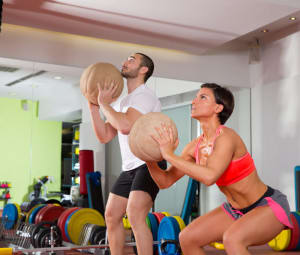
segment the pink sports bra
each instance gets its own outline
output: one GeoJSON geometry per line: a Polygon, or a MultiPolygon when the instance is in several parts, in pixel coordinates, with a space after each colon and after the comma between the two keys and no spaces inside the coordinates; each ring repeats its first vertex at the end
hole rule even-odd
{"type": "MultiPolygon", "coordinates": [[[[249,152],[248,151],[245,155],[238,159],[234,160],[232,160],[227,168],[220,178],[217,180],[216,184],[219,186],[226,186],[235,183],[251,174],[256,168],[254,164],[254,162],[249,152]]],[[[207,152],[205,150],[203,156],[203,148],[202,151],[202,156],[206,157],[209,156],[212,151],[214,146],[215,140],[218,136],[220,134],[221,130],[224,126],[220,125],[216,131],[216,134],[209,149],[206,148],[207,152]]],[[[196,163],[200,165],[199,150],[200,144],[203,138],[203,135],[200,137],[196,147],[195,153],[196,163]]]]}

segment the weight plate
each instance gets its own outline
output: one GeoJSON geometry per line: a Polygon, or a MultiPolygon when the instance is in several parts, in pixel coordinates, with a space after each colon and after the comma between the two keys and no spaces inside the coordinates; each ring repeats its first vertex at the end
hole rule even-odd
{"type": "Polygon", "coordinates": [[[299,239],[299,226],[296,218],[292,212],[291,211],[290,217],[294,228],[292,229],[291,230],[291,239],[289,244],[286,250],[295,250],[297,246],[299,239]]]}
{"type": "Polygon", "coordinates": [[[123,220],[123,225],[125,229],[131,229],[131,226],[127,215],[124,215],[123,220]]]}
{"type": "Polygon", "coordinates": [[[146,217],[146,222],[149,228],[150,229],[151,229],[151,225],[148,215],[146,217]]]}
{"type": "Polygon", "coordinates": [[[57,224],[61,231],[63,241],[69,242],[69,241],[65,233],[65,228],[66,222],[68,217],[73,211],[81,209],[78,207],[72,207],[67,209],[62,213],[58,219],[58,220],[57,224]]]}
{"type": "Polygon", "coordinates": [[[12,229],[17,221],[18,217],[18,212],[17,208],[14,204],[10,203],[9,203],[7,204],[6,204],[3,210],[2,215],[2,225],[4,225],[4,228],[7,229],[12,229]]]}
{"type": "Polygon", "coordinates": [[[41,210],[40,214],[39,212],[38,215],[39,216],[35,221],[35,223],[37,223],[45,221],[50,221],[55,222],[63,212],[64,210],[65,212],[65,208],[60,206],[49,206],[49,205],[42,209],[41,210]]]}
{"type": "Polygon", "coordinates": [[[155,216],[159,224],[161,221],[166,215],[162,214],[164,213],[156,212],[151,213],[155,216]]]}
{"type": "Polygon", "coordinates": [[[288,246],[290,242],[291,238],[291,231],[290,229],[286,229],[286,230],[281,231],[281,233],[279,234],[273,239],[269,242],[268,243],[268,244],[273,250],[278,251],[285,251],[288,246]]]}
{"type": "Polygon", "coordinates": [[[153,241],[157,241],[158,224],[158,222],[155,216],[156,215],[151,214],[153,213],[148,213],[148,217],[150,222],[151,228],[150,228],[152,233],[153,239],[153,241]]]}
{"type": "MultiPolygon", "coordinates": [[[[299,230],[299,236],[300,234],[300,214],[297,212],[292,212],[292,213],[297,221],[297,223],[299,230]]],[[[297,243],[297,244],[294,250],[300,250],[300,236],[297,243]]]]}
{"type": "Polygon", "coordinates": [[[174,217],[176,219],[179,225],[180,229],[181,232],[185,227],[186,226],[183,220],[180,216],[171,216],[174,217]]]}
{"type": "Polygon", "coordinates": [[[97,210],[89,208],[82,208],[78,210],[71,213],[68,217],[65,226],[65,233],[69,240],[73,243],[79,245],[79,240],[80,234],[85,224],[93,224],[101,226],[105,226],[105,222],[103,217],[97,210]]]}
{"type": "Polygon", "coordinates": [[[54,205],[50,204],[48,205],[46,205],[40,209],[36,215],[35,219],[35,223],[37,224],[43,221],[40,220],[40,217],[44,212],[45,211],[50,207],[54,207],[54,205]]]}
{"type": "Polygon", "coordinates": [[[18,218],[19,220],[22,216],[21,212],[21,208],[19,204],[15,203],[12,203],[16,206],[18,213],[18,218]]]}
{"type": "Polygon", "coordinates": [[[42,204],[39,205],[36,205],[36,207],[34,207],[28,217],[28,223],[33,224],[35,223],[35,219],[38,212],[38,211],[44,207],[46,206],[42,204]]]}
{"type": "Polygon", "coordinates": [[[50,199],[45,202],[47,204],[52,204],[62,206],[61,202],[59,200],[55,199],[50,199]]]}
{"type": "Polygon", "coordinates": [[[159,250],[158,248],[159,252],[160,255],[175,254],[180,254],[179,243],[178,239],[179,237],[180,228],[178,223],[176,219],[170,216],[165,216],[161,221],[159,225],[158,232],[158,236],[159,246],[158,244],[159,250]]]}
{"type": "Polygon", "coordinates": [[[219,242],[214,242],[210,243],[210,245],[211,246],[219,250],[225,250],[224,244],[219,242]]]}

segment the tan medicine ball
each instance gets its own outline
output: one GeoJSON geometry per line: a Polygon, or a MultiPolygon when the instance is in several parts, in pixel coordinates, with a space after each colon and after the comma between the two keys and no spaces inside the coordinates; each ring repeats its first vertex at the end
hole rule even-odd
{"type": "Polygon", "coordinates": [[[152,134],[157,136],[157,132],[155,126],[161,128],[161,124],[165,123],[168,127],[170,124],[173,130],[174,138],[175,143],[179,135],[178,134],[177,129],[175,124],[171,118],[164,114],[159,112],[152,112],[142,116],[138,119],[136,121],[132,127],[130,132],[129,139],[129,145],[131,150],[134,155],[144,161],[151,161],[157,162],[163,160],[158,143],[151,137],[152,134]]]}
{"type": "Polygon", "coordinates": [[[83,72],[80,79],[80,88],[82,93],[87,99],[87,100],[96,105],[98,105],[98,101],[97,101],[99,89],[98,91],[98,82],[101,88],[103,88],[105,84],[109,85],[113,84],[117,86],[117,89],[114,95],[114,98],[117,99],[122,92],[124,85],[123,79],[121,74],[119,70],[113,65],[108,63],[104,63],[98,62],[100,63],[93,64],[87,67],[83,72]]]}

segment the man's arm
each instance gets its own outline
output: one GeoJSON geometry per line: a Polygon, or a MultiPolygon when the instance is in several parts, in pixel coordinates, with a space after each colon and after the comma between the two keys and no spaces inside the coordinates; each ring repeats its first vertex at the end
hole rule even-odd
{"type": "Polygon", "coordinates": [[[89,106],[91,117],[94,130],[97,137],[100,142],[105,144],[112,140],[116,135],[117,134],[117,130],[109,123],[105,122],[101,117],[99,111],[99,106],[89,103],[89,106]]]}
{"type": "Polygon", "coordinates": [[[106,118],[106,121],[115,129],[121,132],[122,134],[127,135],[130,133],[131,128],[134,123],[142,114],[137,110],[132,107],[131,108],[129,107],[126,113],[120,112],[115,111],[111,105],[110,105],[114,100],[113,95],[116,89],[116,86],[106,86],[102,89],[99,85],[99,92],[98,101],[100,108],[102,112],[106,118]]]}
{"type": "Polygon", "coordinates": [[[132,126],[137,119],[142,115],[140,112],[133,108],[129,108],[125,113],[120,112],[116,112],[109,104],[101,104],[100,107],[101,110],[105,116],[107,120],[107,122],[111,124],[111,126],[117,130],[119,130],[122,134],[127,135],[129,134],[132,126]]]}

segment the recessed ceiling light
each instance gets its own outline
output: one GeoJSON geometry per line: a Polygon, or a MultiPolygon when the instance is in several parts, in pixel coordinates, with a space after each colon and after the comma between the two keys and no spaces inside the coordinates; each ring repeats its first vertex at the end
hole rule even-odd
{"type": "Polygon", "coordinates": [[[260,31],[264,33],[266,33],[270,31],[268,29],[264,29],[260,31]]]}
{"type": "Polygon", "coordinates": [[[61,80],[63,78],[60,76],[54,76],[53,78],[57,80],[61,80]]]}
{"type": "Polygon", "coordinates": [[[294,21],[298,18],[295,17],[290,17],[289,20],[294,21]]]}

